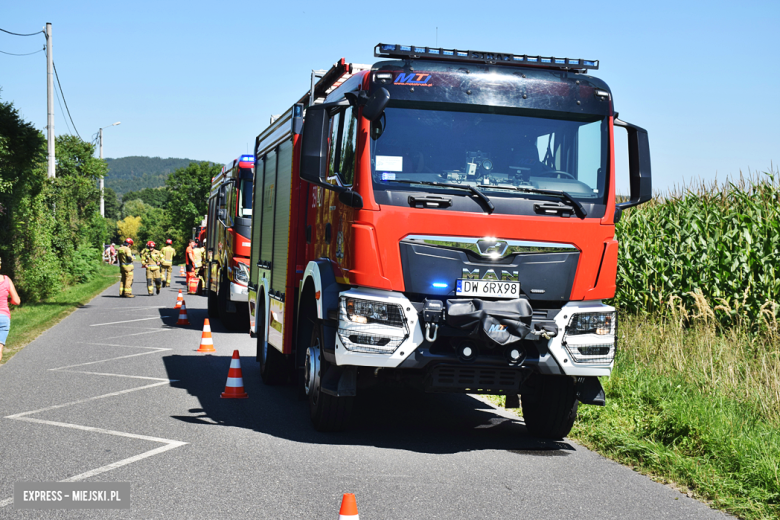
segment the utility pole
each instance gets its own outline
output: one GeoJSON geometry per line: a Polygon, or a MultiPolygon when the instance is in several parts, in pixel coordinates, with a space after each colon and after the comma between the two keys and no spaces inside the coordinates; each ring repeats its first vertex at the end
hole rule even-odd
{"type": "MultiPolygon", "coordinates": [[[[104,179],[105,178],[101,177],[99,182],[100,190],[100,211],[101,217],[105,217],[104,196],[104,179]]],[[[108,127],[99,128],[99,156],[102,161],[103,158],[103,129],[108,127]]],[[[108,126],[115,126],[121,124],[121,122],[117,122],[108,126]]]]}
{"type": "MultiPolygon", "coordinates": [[[[104,194],[104,177],[101,177],[99,182],[100,188],[100,213],[101,217],[105,217],[104,194]]],[[[99,156],[102,162],[103,156],[103,128],[99,128],[99,156]]]]}
{"type": "Polygon", "coordinates": [[[55,144],[54,121],[54,107],[53,103],[54,91],[54,79],[52,45],[52,23],[46,23],[46,33],[47,67],[47,128],[48,150],[48,178],[55,178],[55,144]]]}

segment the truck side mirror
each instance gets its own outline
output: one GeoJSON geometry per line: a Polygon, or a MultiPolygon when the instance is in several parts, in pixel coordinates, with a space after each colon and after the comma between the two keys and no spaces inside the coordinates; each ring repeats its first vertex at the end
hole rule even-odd
{"type": "Polygon", "coordinates": [[[302,130],[302,149],[300,171],[300,178],[316,185],[324,184],[326,178],[329,129],[329,112],[323,104],[308,107],[302,130]]]}
{"type": "Polygon", "coordinates": [[[338,194],[338,198],[341,203],[349,207],[356,209],[363,209],[363,200],[360,194],[350,189],[338,194]]]}
{"type": "Polygon", "coordinates": [[[615,118],[614,125],[625,128],[628,133],[629,161],[630,191],[630,201],[616,204],[616,208],[621,211],[642,204],[652,199],[652,191],[651,168],[648,134],[645,129],[615,118]]]}
{"type": "Polygon", "coordinates": [[[363,117],[372,122],[377,120],[383,113],[390,99],[389,92],[383,87],[381,87],[374,92],[365,105],[362,113],[363,117]]]}

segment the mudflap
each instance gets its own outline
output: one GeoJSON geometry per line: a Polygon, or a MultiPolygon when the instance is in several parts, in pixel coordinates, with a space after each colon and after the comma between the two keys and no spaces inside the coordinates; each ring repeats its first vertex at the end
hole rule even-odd
{"type": "Polygon", "coordinates": [[[583,404],[601,406],[605,406],[605,393],[598,377],[592,376],[594,377],[577,377],[576,392],[578,400],[583,404]]]}
{"type": "Polygon", "coordinates": [[[356,396],[357,378],[357,366],[342,366],[330,365],[322,378],[321,385],[321,389],[323,393],[337,397],[356,396]]]}

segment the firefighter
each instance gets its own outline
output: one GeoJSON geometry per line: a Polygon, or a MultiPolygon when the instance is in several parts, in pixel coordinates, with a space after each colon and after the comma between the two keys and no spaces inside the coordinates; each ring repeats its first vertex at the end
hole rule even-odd
{"type": "Polygon", "coordinates": [[[194,258],[193,254],[196,244],[195,240],[190,239],[188,242],[188,245],[185,251],[185,262],[186,272],[189,273],[194,270],[194,258]]]}
{"type": "Polygon", "coordinates": [[[176,254],[175,250],[172,246],[172,239],[166,239],[166,246],[161,249],[161,252],[163,256],[161,276],[162,278],[162,287],[171,286],[171,276],[173,260],[176,254]]]}
{"type": "Polygon", "coordinates": [[[126,238],[122,247],[117,250],[118,262],[120,269],[121,278],[120,285],[120,297],[126,297],[133,298],[132,290],[133,274],[134,267],[133,263],[134,259],[130,248],[133,244],[133,240],[130,238],[126,238]]]}
{"type": "Polygon", "coordinates": [[[203,274],[203,260],[205,257],[205,247],[198,247],[196,242],[192,252],[193,264],[194,269],[193,272],[193,276],[197,276],[200,281],[200,287],[205,287],[205,282],[203,274]]]}
{"type": "Polygon", "coordinates": [[[160,264],[163,260],[163,256],[161,252],[155,249],[156,244],[152,241],[146,243],[146,247],[141,253],[141,259],[146,270],[147,287],[149,295],[153,295],[153,284],[156,288],[156,293],[159,294],[161,285],[160,264]]]}

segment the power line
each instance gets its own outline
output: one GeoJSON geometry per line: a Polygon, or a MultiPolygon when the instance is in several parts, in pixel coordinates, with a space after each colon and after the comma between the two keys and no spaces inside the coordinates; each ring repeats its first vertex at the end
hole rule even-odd
{"type": "MultiPolygon", "coordinates": [[[[64,111],[62,107],[61,97],[55,88],[55,94],[62,113],[63,112],[64,114],[64,111]]],[[[66,117],[64,120],[70,134],[72,135],[72,130],[70,129],[70,125],[68,124],[68,120],[66,117]]]]}
{"type": "Polygon", "coordinates": [[[34,36],[38,34],[45,33],[43,30],[34,33],[26,34],[15,33],[4,29],[0,28],[0,31],[13,35],[20,36],[34,36]]]}
{"type": "Polygon", "coordinates": [[[77,136],[81,139],[81,137],[76,128],[75,124],[72,119],[64,94],[62,91],[62,89],[55,64],[52,62],[53,67],[54,65],[55,76],[57,80],[57,83],[59,87],[63,102],[64,102],[67,112],[77,136]]]}
{"type": "Polygon", "coordinates": [[[44,47],[43,49],[29,53],[23,54],[12,53],[0,50],[0,53],[7,54],[5,55],[20,56],[27,56],[46,51],[44,47]]]}

